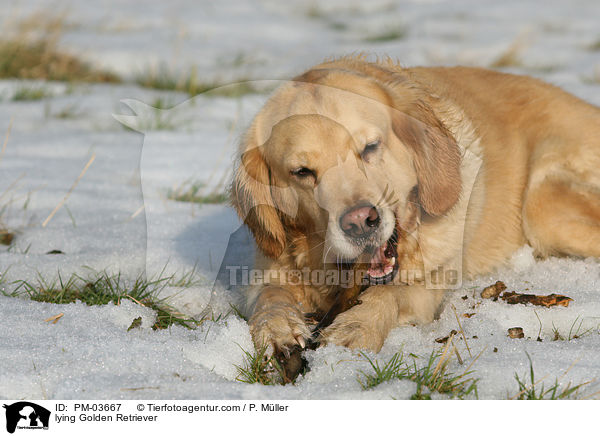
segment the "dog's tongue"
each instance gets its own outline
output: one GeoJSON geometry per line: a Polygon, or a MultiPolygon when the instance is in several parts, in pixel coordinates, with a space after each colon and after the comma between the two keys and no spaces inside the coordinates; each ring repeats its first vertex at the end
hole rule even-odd
{"type": "Polygon", "coordinates": [[[388,247],[389,244],[386,242],[383,246],[379,247],[375,250],[374,254],[370,262],[371,265],[368,271],[369,276],[373,278],[377,278],[386,276],[392,272],[396,261],[395,256],[392,247],[388,247]]]}

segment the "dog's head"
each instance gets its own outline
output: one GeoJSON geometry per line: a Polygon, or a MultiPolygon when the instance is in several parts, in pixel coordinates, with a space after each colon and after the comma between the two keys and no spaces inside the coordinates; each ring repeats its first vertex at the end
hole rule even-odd
{"type": "Polygon", "coordinates": [[[231,189],[233,205],[252,231],[259,247],[268,257],[277,258],[285,249],[291,232],[323,239],[324,262],[333,259],[354,260],[366,254],[371,265],[369,276],[384,281],[392,274],[397,260],[396,245],[398,229],[414,227],[421,211],[430,216],[444,215],[457,201],[461,191],[460,154],[456,141],[435,114],[427,95],[401,74],[376,65],[358,61],[349,64],[336,62],[320,65],[280,88],[256,117],[241,145],[241,157],[231,189]]]}

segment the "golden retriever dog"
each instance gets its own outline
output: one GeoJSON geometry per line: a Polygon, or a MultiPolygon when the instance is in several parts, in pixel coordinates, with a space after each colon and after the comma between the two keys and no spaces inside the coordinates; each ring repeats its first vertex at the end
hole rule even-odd
{"type": "Polygon", "coordinates": [[[540,80],[476,68],[403,68],[391,61],[369,62],[360,56],[323,62],[279,88],[260,111],[242,140],[238,164],[231,187],[232,204],[254,235],[257,245],[254,280],[247,288],[245,297],[250,329],[256,346],[286,354],[293,348],[306,347],[316,321],[324,317],[354,283],[341,279],[341,273],[352,273],[363,264],[361,294],[319,331],[318,341],[378,352],[391,329],[401,325],[432,322],[439,313],[446,291],[459,287],[461,278],[490,272],[505,262],[515,250],[528,242],[540,256],[557,255],[600,257],[600,109],[540,80]]]}

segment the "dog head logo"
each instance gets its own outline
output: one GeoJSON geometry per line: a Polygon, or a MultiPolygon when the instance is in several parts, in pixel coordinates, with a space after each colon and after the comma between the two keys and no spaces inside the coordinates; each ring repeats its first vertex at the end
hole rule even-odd
{"type": "Polygon", "coordinates": [[[6,416],[6,428],[9,433],[14,433],[17,428],[30,429],[47,429],[49,425],[50,411],[34,403],[24,401],[11,404],[12,405],[4,405],[6,416]]]}

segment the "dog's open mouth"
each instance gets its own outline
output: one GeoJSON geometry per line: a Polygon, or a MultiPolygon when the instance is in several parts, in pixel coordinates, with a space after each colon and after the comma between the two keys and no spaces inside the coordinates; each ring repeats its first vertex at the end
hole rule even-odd
{"type": "Polygon", "coordinates": [[[395,229],[390,239],[381,246],[374,249],[373,255],[370,260],[370,266],[367,271],[367,280],[372,285],[387,284],[393,280],[398,270],[397,247],[398,239],[396,230],[395,229]]]}

